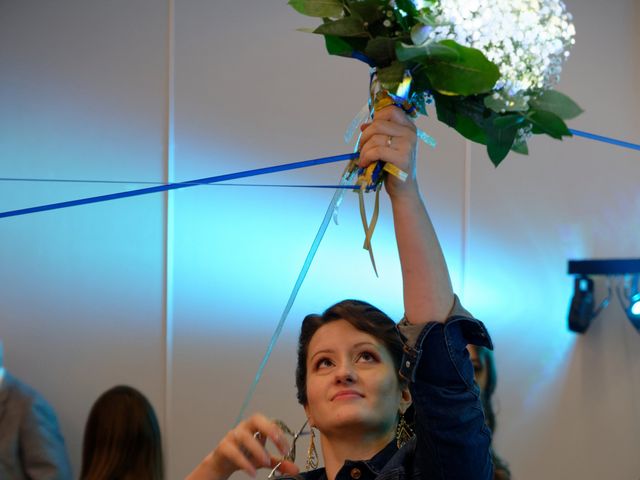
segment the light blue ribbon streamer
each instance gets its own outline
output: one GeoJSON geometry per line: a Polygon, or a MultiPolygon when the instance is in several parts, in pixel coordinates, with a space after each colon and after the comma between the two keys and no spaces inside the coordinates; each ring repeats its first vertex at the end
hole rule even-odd
{"type": "MultiPolygon", "coordinates": [[[[330,222],[337,203],[342,196],[343,190],[338,188],[335,192],[329,205],[325,213],[324,217],[304,262],[280,319],[278,324],[271,338],[265,353],[256,373],[253,381],[246,395],[234,425],[238,425],[242,420],[256,389],[268,361],[280,335],[286,320],[318,249],[330,222]]],[[[340,183],[341,187],[347,180],[343,177],[340,183]]]]}

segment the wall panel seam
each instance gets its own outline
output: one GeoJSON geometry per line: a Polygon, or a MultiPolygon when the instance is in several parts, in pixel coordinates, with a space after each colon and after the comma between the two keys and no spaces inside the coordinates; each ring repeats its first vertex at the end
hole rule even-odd
{"type": "MultiPolygon", "coordinates": [[[[162,322],[164,366],[163,377],[163,404],[164,408],[163,415],[164,433],[162,434],[166,476],[171,469],[169,452],[172,434],[171,411],[172,413],[173,365],[173,265],[174,229],[173,192],[165,192],[163,206],[163,224],[164,228],[163,237],[164,274],[163,283],[163,315],[162,322]]],[[[167,18],[165,50],[166,54],[165,70],[165,125],[164,130],[165,142],[163,182],[168,183],[174,181],[175,159],[174,127],[175,73],[175,5],[174,0],[167,0],[167,18]]]]}

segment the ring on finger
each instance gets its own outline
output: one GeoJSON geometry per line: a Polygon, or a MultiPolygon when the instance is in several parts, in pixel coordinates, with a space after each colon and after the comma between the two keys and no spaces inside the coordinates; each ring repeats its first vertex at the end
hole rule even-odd
{"type": "Polygon", "coordinates": [[[257,431],[253,434],[253,438],[260,441],[261,439],[262,441],[262,435],[260,431],[257,431]]]}
{"type": "Polygon", "coordinates": [[[393,140],[393,136],[388,136],[386,144],[387,147],[390,148],[393,140]]]}

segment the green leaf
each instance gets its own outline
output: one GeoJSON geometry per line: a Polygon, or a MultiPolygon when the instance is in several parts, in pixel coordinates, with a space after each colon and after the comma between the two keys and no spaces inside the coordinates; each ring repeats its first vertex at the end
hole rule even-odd
{"type": "Polygon", "coordinates": [[[362,53],[366,46],[368,41],[366,38],[354,37],[341,37],[329,35],[324,35],[326,48],[329,54],[334,55],[351,58],[355,58],[365,62],[371,66],[374,66],[372,64],[362,53]]]}
{"type": "Polygon", "coordinates": [[[538,96],[530,100],[531,106],[536,110],[540,110],[553,113],[563,119],[573,119],[584,111],[569,97],[555,90],[547,90],[538,96]]]}
{"type": "Polygon", "coordinates": [[[428,36],[433,29],[433,27],[418,23],[411,28],[410,34],[413,45],[418,46],[422,45],[427,42],[428,36]]]}
{"type": "Polygon", "coordinates": [[[412,89],[417,92],[424,92],[432,90],[430,82],[426,73],[426,66],[419,64],[413,69],[412,74],[413,79],[412,82],[412,89]]]}
{"type": "Polygon", "coordinates": [[[426,60],[428,67],[427,73],[434,89],[446,95],[458,95],[467,96],[487,92],[491,90],[500,76],[497,66],[491,62],[478,50],[462,46],[451,40],[445,40],[439,43],[457,51],[459,57],[455,59],[447,55],[443,58],[442,56],[432,56],[426,60]]]}
{"type": "Polygon", "coordinates": [[[438,120],[455,129],[457,123],[457,119],[455,99],[452,97],[442,96],[444,95],[434,94],[436,110],[438,120]]]}
{"type": "Polygon", "coordinates": [[[352,15],[357,16],[365,22],[372,23],[383,20],[385,17],[382,9],[378,8],[380,5],[379,1],[375,0],[361,0],[359,1],[354,1],[348,2],[348,7],[352,15]]]}
{"type": "Polygon", "coordinates": [[[371,40],[369,40],[364,52],[366,56],[372,59],[377,66],[382,67],[387,66],[396,60],[395,47],[395,42],[393,39],[386,37],[378,37],[371,40]]]}
{"type": "MultiPolygon", "coordinates": [[[[439,25],[439,21],[435,18],[437,17],[431,13],[423,8],[416,17],[416,20],[420,23],[424,25],[435,27],[439,25]]],[[[428,8],[431,10],[431,7],[428,8]]]]}
{"type": "Polygon", "coordinates": [[[441,43],[435,42],[429,42],[418,46],[410,45],[400,42],[396,43],[396,56],[401,61],[409,61],[411,60],[425,63],[430,59],[438,59],[455,61],[459,59],[459,54],[457,50],[441,43]]]}
{"type": "Polygon", "coordinates": [[[512,127],[495,129],[490,132],[487,137],[487,151],[493,164],[497,167],[510,151],[513,145],[518,129],[516,125],[512,127]]]}
{"type": "Polygon", "coordinates": [[[545,111],[533,111],[528,114],[527,119],[531,122],[534,127],[534,133],[538,133],[538,132],[547,134],[556,139],[562,139],[562,136],[571,136],[571,133],[564,122],[560,117],[553,113],[545,111]]]}
{"type": "Polygon", "coordinates": [[[353,17],[347,17],[333,21],[329,21],[319,26],[313,33],[346,37],[367,37],[368,35],[366,32],[363,21],[353,17]]]}
{"type": "Polygon", "coordinates": [[[493,124],[496,128],[500,129],[505,128],[511,128],[519,125],[524,122],[524,117],[520,115],[516,114],[509,114],[505,115],[501,115],[497,117],[493,120],[493,124]]]}
{"type": "Polygon", "coordinates": [[[528,155],[529,153],[528,147],[526,141],[521,141],[523,142],[514,143],[512,147],[511,146],[511,150],[517,153],[525,155],[528,155]]]}
{"type": "Polygon", "coordinates": [[[380,85],[385,89],[392,93],[396,92],[400,83],[401,83],[404,77],[405,67],[402,63],[396,61],[387,67],[378,69],[377,74],[380,85]]]}
{"type": "Polygon", "coordinates": [[[341,17],[343,14],[343,2],[340,0],[289,0],[288,4],[301,14],[314,17],[335,18],[341,17]]]}
{"type": "Polygon", "coordinates": [[[466,138],[477,143],[483,144],[487,145],[487,136],[483,129],[469,117],[462,114],[458,113],[456,119],[455,129],[466,138]]]}
{"type": "Polygon", "coordinates": [[[331,35],[325,35],[325,45],[327,50],[329,54],[333,55],[351,57],[353,52],[353,49],[350,44],[340,37],[335,36],[331,35]]]}

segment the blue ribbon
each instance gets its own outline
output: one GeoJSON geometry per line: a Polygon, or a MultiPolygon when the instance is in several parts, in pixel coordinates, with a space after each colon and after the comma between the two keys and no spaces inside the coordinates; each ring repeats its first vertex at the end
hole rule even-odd
{"type": "Polygon", "coordinates": [[[254,176],[302,168],[358,158],[358,152],[320,158],[274,166],[255,169],[205,178],[184,182],[173,183],[116,193],[74,200],[9,211],[0,212],[0,218],[4,218],[83,205],[102,202],[131,197],[185,188],[197,185],[204,185],[254,176]]]}
{"type": "Polygon", "coordinates": [[[605,143],[607,143],[625,148],[627,148],[640,151],[640,145],[599,135],[593,134],[591,133],[573,129],[570,129],[570,131],[573,135],[578,136],[605,143]]]}
{"type": "MultiPolygon", "coordinates": [[[[15,210],[0,212],[0,218],[4,218],[95,203],[184,188],[200,185],[205,185],[243,178],[296,169],[346,160],[351,160],[358,157],[358,153],[345,154],[262,168],[249,170],[183,182],[164,184],[146,188],[68,201],[15,210]]],[[[621,147],[640,151],[640,145],[633,143],[574,129],[569,129],[573,135],[621,147]]],[[[321,188],[355,189],[358,187],[341,185],[336,186],[330,185],[254,185],[258,186],[271,186],[321,188]]],[[[122,183],[115,181],[63,180],[59,182],[86,183],[122,183]]],[[[0,178],[0,181],[55,181],[57,180],[0,178]]],[[[126,182],[130,183],[152,183],[150,182],[126,182]]]]}
{"type": "MultiPolygon", "coordinates": [[[[142,185],[170,185],[164,182],[139,181],[117,180],[74,179],[62,179],[58,178],[54,179],[46,178],[18,177],[0,177],[0,182],[64,183],[93,184],[120,184],[131,185],[135,184],[142,185]]],[[[304,188],[327,189],[360,190],[361,186],[357,185],[314,184],[276,184],[254,183],[213,183],[209,184],[182,182],[186,185],[193,186],[197,185],[219,187],[255,187],[278,188],[304,188]]]]}

